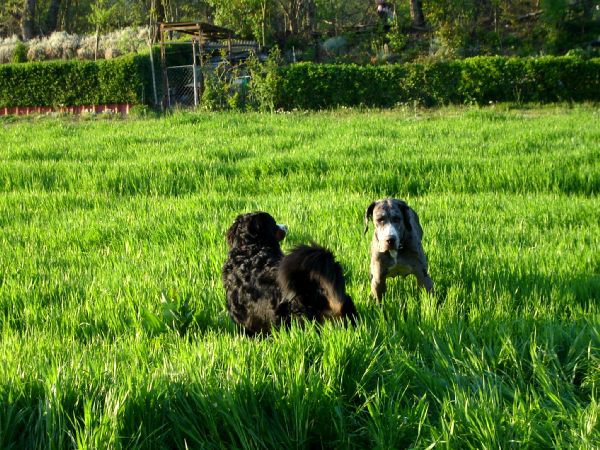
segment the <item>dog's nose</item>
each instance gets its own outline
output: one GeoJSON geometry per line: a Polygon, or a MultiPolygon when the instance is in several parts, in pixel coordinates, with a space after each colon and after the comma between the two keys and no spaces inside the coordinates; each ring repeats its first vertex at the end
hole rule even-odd
{"type": "Polygon", "coordinates": [[[281,241],[286,237],[287,233],[287,226],[282,224],[277,224],[276,236],[276,240],[281,241]]]}
{"type": "Polygon", "coordinates": [[[388,236],[385,241],[388,246],[393,247],[396,245],[396,237],[394,236],[388,236]]]}

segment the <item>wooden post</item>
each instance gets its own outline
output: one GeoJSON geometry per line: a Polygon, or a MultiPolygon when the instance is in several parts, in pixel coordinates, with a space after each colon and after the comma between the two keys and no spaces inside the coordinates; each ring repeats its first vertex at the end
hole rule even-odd
{"type": "Polygon", "coordinates": [[[232,62],[231,64],[232,57],[232,40],[231,33],[228,33],[227,45],[228,47],[228,61],[231,66],[232,62]]]}
{"type": "Polygon", "coordinates": [[[200,24],[198,24],[198,38],[199,54],[201,73],[201,79],[199,84],[200,86],[199,93],[200,97],[202,96],[204,89],[204,74],[203,70],[204,64],[204,59],[203,38],[203,34],[202,29],[200,24]]]}
{"type": "Polygon", "coordinates": [[[161,45],[160,49],[161,59],[162,81],[163,90],[163,94],[161,102],[161,110],[164,111],[167,106],[168,92],[167,74],[166,59],[166,55],[164,31],[164,25],[162,22],[160,25],[160,31],[161,45]]]}
{"type": "Polygon", "coordinates": [[[196,61],[197,57],[196,52],[196,38],[194,37],[192,38],[193,60],[192,68],[193,72],[193,82],[194,102],[194,106],[198,107],[198,85],[196,69],[197,66],[196,61]]]}

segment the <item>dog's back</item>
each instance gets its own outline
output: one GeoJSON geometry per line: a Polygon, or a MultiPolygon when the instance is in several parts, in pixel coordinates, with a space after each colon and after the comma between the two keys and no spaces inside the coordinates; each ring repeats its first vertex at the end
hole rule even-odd
{"type": "Polygon", "coordinates": [[[345,292],[345,282],[342,269],[332,253],[328,250],[314,243],[311,245],[300,245],[283,258],[279,267],[278,280],[283,296],[282,304],[280,309],[289,308],[290,315],[302,315],[312,320],[322,322],[327,318],[339,318],[350,319],[353,323],[357,315],[353,300],[345,292]]]}

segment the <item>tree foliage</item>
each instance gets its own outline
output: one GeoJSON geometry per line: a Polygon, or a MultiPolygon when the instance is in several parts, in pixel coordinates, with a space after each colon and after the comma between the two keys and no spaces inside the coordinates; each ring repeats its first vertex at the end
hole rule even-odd
{"type": "MultiPolygon", "coordinates": [[[[206,21],[232,28],[242,38],[254,39],[264,46],[276,44],[285,50],[311,48],[317,35],[323,41],[330,37],[343,35],[352,41],[361,33],[361,39],[385,41],[393,51],[416,49],[414,55],[467,56],[486,54],[533,55],[543,53],[560,54],[572,48],[589,46],[600,37],[600,0],[423,0],[390,1],[390,20],[378,16],[376,0],[11,0],[1,0],[0,5],[0,37],[19,36],[23,39],[48,35],[55,31],[83,34],[90,34],[101,30],[110,31],[127,26],[147,25],[152,15],[156,21],[206,21]],[[423,19],[415,17],[415,6],[422,6],[423,19]],[[382,26],[390,32],[387,37],[375,31],[382,26]]],[[[374,44],[365,46],[372,49],[374,44]]]]}

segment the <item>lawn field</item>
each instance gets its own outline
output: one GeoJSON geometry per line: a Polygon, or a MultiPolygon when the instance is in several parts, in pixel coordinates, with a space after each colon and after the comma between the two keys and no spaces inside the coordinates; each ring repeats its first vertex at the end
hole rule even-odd
{"type": "Polygon", "coordinates": [[[278,448],[600,448],[600,110],[593,106],[555,106],[538,109],[483,108],[269,114],[177,113],[161,118],[95,119],[50,118],[0,119],[0,448],[80,449],[149,448],[278,448]],[[283,250],[312,239],[332,249],[343,268],[361,319],[356,327],[297,325],[264,338],[250,339],[240,335],[227,315],[219,272],[227,254],[224,233],[238,213],[264,209],[290,228],[283,250]],[[419,213],[436,294],[429,297],[418,290],[414,278],[390,280],[384,304],[378,305],[369,297],[368,273],[370,234],[363,235],[365,207],[384,195],[402,197],[419,213]]]}

